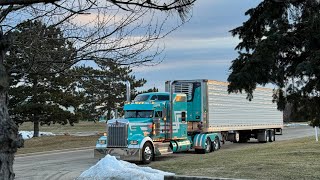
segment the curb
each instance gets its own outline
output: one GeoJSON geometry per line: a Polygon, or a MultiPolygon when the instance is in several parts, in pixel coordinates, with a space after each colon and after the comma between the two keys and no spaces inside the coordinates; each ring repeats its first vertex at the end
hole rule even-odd
{"type": "Polygon", "coordinates": [[[239,180],[241,179],[225,178],[212,177],[196,176],[190,176],[174,175],[165,175],[164,178],[164,180],[239,180]]]}

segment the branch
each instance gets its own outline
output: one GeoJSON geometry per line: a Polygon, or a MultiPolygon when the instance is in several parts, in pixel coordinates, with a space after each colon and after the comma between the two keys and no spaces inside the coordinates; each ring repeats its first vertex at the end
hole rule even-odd
{"type": "Polygon", "coordinates": [[[59,0],[0,0],[0,6],[11,5],[29,5],[39,3],[52,3],[57,1],[61,1],[59,0]]]}
{"type": "MultiPolygon", "coordinates": [[[[164,3],[162,5],[151,2],[151,0],[147,1],[146,1],[142,3],[138,1],[137,2],[133,2],[130,0],[126,1],[120,0],[106,0],[118,6],[125,5],[128,7],[129,6],[137,6],[152,9],[163,10],[167,10],[178,9],[183,7],[192,6],[196,0],[175,0],[175,1],[168,4],[164,3]]],[[[122,9],[126,9],[128,8],[124,8],[122,9]]]]}
{"type": "Polygon", "coordinates": [[[19,10],[27,6],[28,5],[24,5],[18,6],[10,5],[9,7],[0,11],[0,23],[4,21],[4,20],[10,12],[19,10]]]}

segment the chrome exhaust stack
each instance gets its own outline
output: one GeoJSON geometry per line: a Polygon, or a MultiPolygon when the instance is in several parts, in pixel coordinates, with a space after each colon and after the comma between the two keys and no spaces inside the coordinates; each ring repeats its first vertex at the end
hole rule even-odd
{"type": "Polygon", "coordinates": [[[130,82],[128,81],[126,81],[126,98],[127,98],[126,102],[129,103],[131,102],[131,89],[130,82]]]}

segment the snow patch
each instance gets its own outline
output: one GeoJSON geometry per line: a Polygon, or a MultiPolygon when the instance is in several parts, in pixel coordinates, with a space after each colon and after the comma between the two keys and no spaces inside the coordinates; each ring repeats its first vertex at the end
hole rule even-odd
{"type": "MultiPolygon", "coordinates": [[[[31,139],[33,137],[34,133],[33,131],[19,131],[19,134],[21,134],[23,139],[31,139]]],[[[54,136],[56,135],[51,132],[39,132],[39,136],[54,136]]]]}
{"type": "Polygon", "coordinates": [[[135,164],[120,160],[118,160],[113,156],[107,155],[102,159],[98,162],[98,163],[82,173],[77,180],[90,179],[100,180],[111,179],[124,180],[128,179],[133,180],[163,180],[165,175],[175,175],[172,173],[166,172],[150,168],[151,167],[140,167],[135,164]]]}
{"type": "Polygon", "coordinates": [[[291,127],[304,126],[309,126],[309,124],[305,123],[288,123],[283,125],[286,127],[291,127]]]}

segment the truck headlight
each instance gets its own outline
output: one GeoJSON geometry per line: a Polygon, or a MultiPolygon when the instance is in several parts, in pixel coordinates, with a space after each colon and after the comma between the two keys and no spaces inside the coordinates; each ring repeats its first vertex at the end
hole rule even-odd
{"type": "Polygon", "coordinates": [[[132,145],[137,145],[138,143],[138,141],[136,140],[131,140],[130,143],[132,145]]]}

